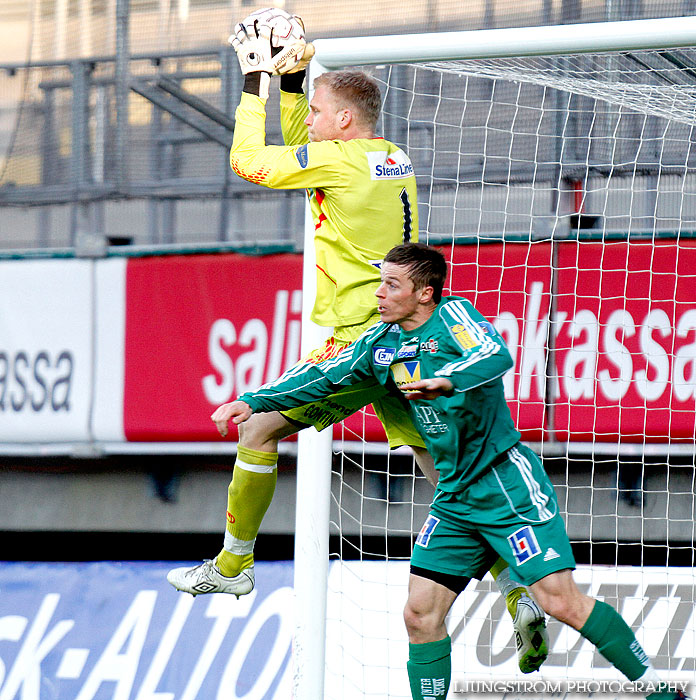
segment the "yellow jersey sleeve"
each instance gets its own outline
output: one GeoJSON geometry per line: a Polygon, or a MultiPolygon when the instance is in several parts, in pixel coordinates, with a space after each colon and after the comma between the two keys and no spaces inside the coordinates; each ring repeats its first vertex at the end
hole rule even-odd
{"type": "Polygon", "coordinates": [[[308,128],[304,122],[309,113],[309,107],[307,99],[304,94],[294,93],[288,93],[280,90],[280,118],[283,137],[285,145],[303,145],[309,141],[308,132],[308,128]]]}
{"type": "MultiPolygon", "coordinates": [[[[375,314],[376,306],[375,290],[379,284],[381,260],[393,246],[418,238],[418,220],[416,182],[411,162],[405,152],[392,143],[380,138],[331,141],[275,146],[265,145],[265,100],[243,92],[236,114],[236,125],[230,160],[232,170],[245,179],[273,189],[307,188],[314,223],[317,275],[317,294],[311,319],[320,325],[339,327],[361,324],[375,314]]],[[[281,99],[287,101],[289,138],[298,138],[303,96],[288,101],[284,94],[281,99]],[[295,111],[293,123],[288,112],[295,111]]]]}
{"type": "Polygon", "coordinates": [[[235,128],[232,146],[230,152],[230,164],[235,173],[246,180],[274,189],[287,189],[313,187],[322,184],[336,185],[340,179],[338,169],[331,167],[331,158],[318,155],[321,152],[329,150],[334,142],[324,142],[299,146],[278,146],[265,144],[265,124],[266,116],[264,99],[247,93],[243,93],[235,115],[235,128]],[[308,166],[303,149],[311,146],[316,155],[312,160],[312,167],[308,166]]]}

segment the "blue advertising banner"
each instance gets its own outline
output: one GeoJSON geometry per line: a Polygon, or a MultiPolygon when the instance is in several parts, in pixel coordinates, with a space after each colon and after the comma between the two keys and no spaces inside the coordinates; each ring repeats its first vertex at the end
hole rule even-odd
{"type": "Polygon", "coordinates": [[[177,592],[165,581],[170,562],[101,562],[93,563],[0,563],[0,700],[280,700],[291,696],[291,647],[293,628],[292,562],[257,564],[257,589],[242,598],[220,594],[195,597],[177,592]]]}

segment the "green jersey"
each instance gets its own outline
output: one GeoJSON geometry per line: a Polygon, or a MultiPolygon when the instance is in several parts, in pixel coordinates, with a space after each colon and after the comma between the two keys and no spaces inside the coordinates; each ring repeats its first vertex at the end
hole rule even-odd
{"type": "Polygon", "coordinates": [[[466,488],[488,471],[496,459],[519,441],[520,433],[515,429],[504,395],[502,377],[514,364],[500,333],[467,300],[459,297],[445,297],[427,321],[412,331],[402,330],[398,325],[379,323],[369,329],[336,357],[314,365],[303,364],[289,370],[275,381],[239,397],[255,411],[275,411],[302,405],[333,394],[338,389],[372,377],[400,395],[407,406],[439,473],[438,489],[455,493],[466,488]],[[405,401],[399,388],[403,384],[432,377],[447,377],[455,387],[450,395],[430,400],[405,401]]]}

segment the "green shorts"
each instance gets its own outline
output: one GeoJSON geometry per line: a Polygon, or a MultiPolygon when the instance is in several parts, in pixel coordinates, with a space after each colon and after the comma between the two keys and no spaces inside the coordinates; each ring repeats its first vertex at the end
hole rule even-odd
{"type": "Polygon", "coordinates": [[[500,556],[507,561],[516,579],[525,584],[531,584],[552,573],[565,569],[575,569],[575,562],[563,520],[560,515],[555,491],[537,455],[523,444],[517,444],[475,483],[463,491],[455,493],[436,491],[430,512],[416,541],[411,558],[412,566],[453,576],[480,579],[500,556]]]}
{"type": "MultiPolygon", "coordinates": [[[[314,426],[319,431],[343,420],[360,409],[371,404],[377,416],[384,426],[390,448],[406,445],[425,448],[424,441],[413,424],[408,410],[398,396],[391,394],[375,380],[366,380],[358,384],[342,389],[337,393],[318,401],[296,408],[280,412],[291,422],[314,426]]],[[[302,362],[312,364],[334,357],[351,343],[332,336],[320,347],[309,353],[302,362]]],[[[358,327],[365,329],[373,324],[372,320],[358,327]]]]}

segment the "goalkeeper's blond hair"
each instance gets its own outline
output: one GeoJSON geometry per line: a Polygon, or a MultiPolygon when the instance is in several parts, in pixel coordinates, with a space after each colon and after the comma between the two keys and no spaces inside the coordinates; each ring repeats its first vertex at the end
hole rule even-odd
{"type": "Polygon", "coordinates": [[[361,71],[343,70],[321,74],[314,81],[314,87],[316,88],[322,85],[330,89],[340,102],[344,101],[345,105],[355,110],[357,119],[374,133],[381,110],[381,95],[378,83],[375,79],[361,71]]]}

